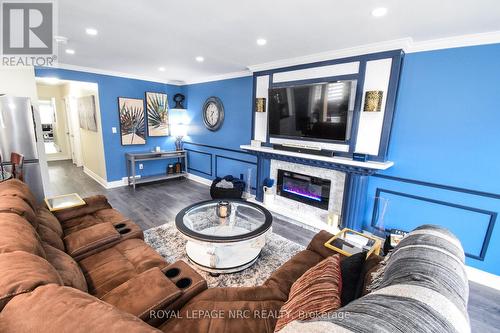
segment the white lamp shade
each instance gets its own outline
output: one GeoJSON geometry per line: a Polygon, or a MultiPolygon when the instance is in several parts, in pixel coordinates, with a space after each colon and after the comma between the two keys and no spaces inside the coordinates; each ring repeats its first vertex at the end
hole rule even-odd
{"type": "Polygon", "coordinates": [[[178,137],[182,137],[187,136],[187,126],[183,124],[172,124],[171,127],[171,134],[174,136],[178,137]]]}

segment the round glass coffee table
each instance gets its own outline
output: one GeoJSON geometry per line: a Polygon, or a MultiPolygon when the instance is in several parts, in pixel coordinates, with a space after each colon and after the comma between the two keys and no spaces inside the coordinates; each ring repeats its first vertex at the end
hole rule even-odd
{"type": "Polygon", "coordinates": [[[186,250],[189,260],[201,269],[215,275],[222,273],[231,273],[243,270],[251,266],[258,258],[266,240],[266,233],[270,231],[272,223],[272,215],[268,210],[256,204],[240,200],[209,200],[192,205],[179,212],[176,217],[176,228],[187,238],[186,250]],[[218,205],[221,201],[230,206],[224,212],[228,213],[226,217],[219,217],[218,210],[218,205]]]}

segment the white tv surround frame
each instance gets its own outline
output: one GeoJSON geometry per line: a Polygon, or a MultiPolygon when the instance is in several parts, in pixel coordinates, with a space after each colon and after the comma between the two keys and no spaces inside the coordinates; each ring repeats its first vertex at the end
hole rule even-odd
{"type": "Polygon", "coordinates": [[[312,149],[323,149],[338,152],[346,152],[365,154],[369,156],[378,156],[384,125],[384,118],[387,105],[393,58],[389,55],[387,58],[368,60],[365,66],[361,66],[359,61],[351,61],[330,65],[320,65],[311,67],[267,73],[261,75],[257,73],[255,79],[255,98],[266,98],[266,113],[254,112],[254,139],[266,143],[305,147],[312,149]],[[360,74],[360,71],[364,71],[364,76],[358,121],[352,124],[357,127],[351,129],[352,136],[351,140],[356,144],[352,146],[348,143],[340,143],[272,137],[268,137],[268,91],[274,83],[285,83],[290,82],[291,86],[294,82],[307,80],[324,79],[360,74]],[[379,90],[384,92],[382,103],[381,112],[362,112],[366,91],[379,90]]]}

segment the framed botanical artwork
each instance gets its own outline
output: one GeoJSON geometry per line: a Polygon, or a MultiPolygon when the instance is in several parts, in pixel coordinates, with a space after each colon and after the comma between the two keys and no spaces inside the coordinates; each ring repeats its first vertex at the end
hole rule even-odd
{"type": "Polygon", "coordinates": [[[168,100],[167,94],[148,92],[146,92],[146,104],[148,124],[148,135],[153,137],[158,136],[166,136],[170,135],[169,128],[168,100]]]}
{"type": "Polygon", "coordinates": [[[130,98],[118,97],[120,127],[121,143],[123,145],[138,145],[146,143],[146,135],[145,120],[144,103],[143,99],[130,98]]]}

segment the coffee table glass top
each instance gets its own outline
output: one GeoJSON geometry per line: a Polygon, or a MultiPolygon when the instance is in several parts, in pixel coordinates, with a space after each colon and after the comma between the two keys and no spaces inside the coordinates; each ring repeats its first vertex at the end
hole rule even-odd
{"type": "Polygon", "coordinates": [[[13,175],[9,172],[5,170],[1,170],[0,168],[0,182],[7,180],[9,180],[12,176],[13,175]]]}
{"type": "Polygon", "coordinates": [[[45,201],[50,211],[56,211],[74,207],[85,205],[87,203],[76,193],[72,193],[70,194],[62,195],[51,197],[45,198],[45,201]]]}
{"type": "Polygon", "coordinates": [[[218,204],[221,200],[213,200],[203,202],[190,206],[183,210],[177,215],[176,222],[177,227],[180,231],[188,236],[201,240],[210,241],[236,241],[255,237],[265,232],[270,228],[272,221],[272,216],[266,209],[258,205],[244,201],[228,200],[222,200],[230,204],[229,214],[225,217],[219,217],[217,213],[218,204]]]}

